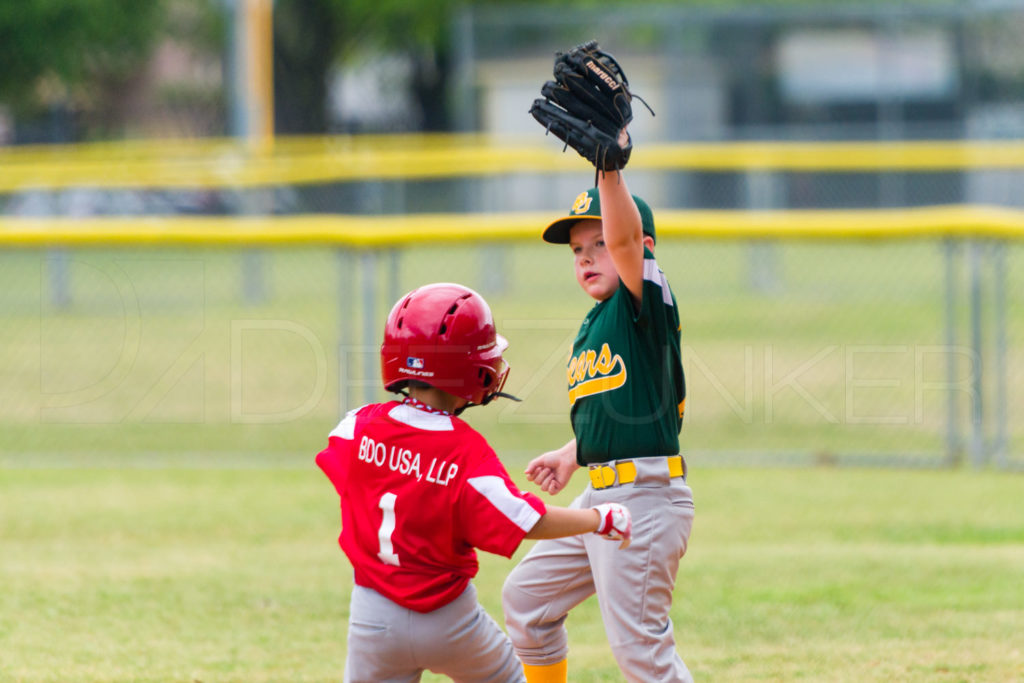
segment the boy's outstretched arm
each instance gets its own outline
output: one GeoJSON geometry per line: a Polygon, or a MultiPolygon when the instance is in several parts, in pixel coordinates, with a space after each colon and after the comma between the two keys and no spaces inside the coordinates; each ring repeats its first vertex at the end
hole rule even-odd
{"type": "Polygon", "coordinates": [[[599,513],[594,509],[571,509],[553,506],[547,506],[546,512],[526,535],[526,539],[543,539],[558,538],[590,532],[596,532],[601,521],[599,513]]]}
{"type": "Polygon", "coordinates": [[[628,508],[618,503],[604,503],[588,509],[579,509],[548,506],[546,512],[526,535],[527,539],[551,539],[594,532],[607,539],[621,541],[620,548],[624,549],[630,545],[632,529],[631,515],[628,508]]]}
{"type": "MultiPolygon", "coordinates": [[[[621,280],[629,290],[637,303],[641,301],[643,281],[644,240],[641,217],[621,171],[609,171],[598,175],[598,187],[600,196],[604,241],[621,280]]],[[[624,128],[619,137],[628,135],[624,128]]]]}

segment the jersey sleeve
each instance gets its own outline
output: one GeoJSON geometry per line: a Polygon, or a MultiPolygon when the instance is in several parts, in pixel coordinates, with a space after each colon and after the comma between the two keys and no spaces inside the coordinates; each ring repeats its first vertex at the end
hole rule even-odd
{"type": "Polygon", "coordinates": [[[657,358],[657,367],[651,370],[668,379],[675,396],[679,421],[676,430],[678,434],[685,408],[686,390],[685,377],[682,370],[680,345],[681,333],[680,317],[676,300],[664,273],[658,265],[652,252],[645,247],[644,254],[643,296],[639,310],[633,305],[632,297],[623,293],[624,287],[620,287],[616,295],[624,294],[617,303],[623,309],[618,315],[628,315],[633,322],[641,346],[650,358],[657,358]]]}
{"type": "Polygon", "coordinates": [[[330,432],[328,439],[328,446],[316,456],[315,461],[318,466],[332,483],[335,489],[340,495],[342,491],[342,485],[345,479],[346,461],[354,441],[355,428],[358,409],[348,412],[335,429],[330,432]]]}
{"type": "Polygon", "coordinates": [[[668,328],[670,332],[678,332],[678,313],[674,296],[664,273],[658,265],[652,253],[645,247],[644,251],[643,272],[643,289],[641,305],[639,311],[635,311],[634,321],[641,326],[653,325],[668,328]]]}
{"type": "Polygon", "coordinates": [[[625,317],[632,321],[641,337],[646,337],[650,340],[676,340],[677,345],[680,331],[679,315],[674,296],[664,273],[658,265],[652,253],[645,246],[644,253],[644,270],[642,290],[642,298],[638,309],[635,304],[633,298],[624,286],[620,286],[613,296],[614,304],[620,311],[615,315],[625,317]]]}
{"type": "Polygon", "coordinates": [[[536,495],[522,491],[516,486],[492,450],[489,455],[468,476],[458,502],[458,520],[463,529],[463,536],[472,546],[488,552],[510,558],[527,534],[537,523],[546,511],[545,504],[536,495]]]}

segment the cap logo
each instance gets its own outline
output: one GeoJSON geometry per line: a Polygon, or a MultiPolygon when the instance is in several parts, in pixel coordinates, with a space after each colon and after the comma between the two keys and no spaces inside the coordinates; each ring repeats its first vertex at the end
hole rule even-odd
{"type": "Polygon", "coordinates": [[[570,211],[571,214],[578,215],[585,214],[589,211],[592,200],[592,198],[588,192],[584,191],[577,196],[570,211]]]}
{"type": "Polygon", "coordinates": [[[424,359],[415,357],[407,357],[406,364],[408,368],[417,369],[423,369],[425,365],[424,359]]]}

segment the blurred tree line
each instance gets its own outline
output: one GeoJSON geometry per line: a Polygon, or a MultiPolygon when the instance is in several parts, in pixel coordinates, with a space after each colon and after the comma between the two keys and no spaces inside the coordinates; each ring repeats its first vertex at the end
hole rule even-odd
{"type": "Polygon", "coordinates": [[[18,142],[51,142],[120,137],[138,104],[134,97],[149,74],[152,56],[166,40],[176,41],[199,53],[219,55],[225,44],[225,18],[219,0],[0,0],[0,106],[14,119],[18,142]]]}
{"type": "MultiPolygon", "coordinates": [[[[169,134],[228,135],[229,78],[232,21],[236,0],[0,0],[0,144],[4,144],[4,119],[14,121],[14,142],[46,142],[145,136],[153,131],[140,130],[138,120],[157,120],[169,134]],[[180,72],[177,80],[162,79],[155,68],[171,49],[180,72]],[[175,111],[189,124],[174,125],[175,111]]],[[[462,8],[548,6],[560,10],[593,7],[593,13],[636,6],[632,0],[274,0],[273,51],[275,127],[278,134],[331,133],[330,93],[337,90],[339,69],[358,61],[371,64],[397,58],[408,71],[400,84],[388,86],[401,91],[411,115],[402,125],[425,131],[453,130],[457,112],[452,111],[456,40],[454,22],[462,8]]],[[[1005,98],[1007,87],[1024,88],[1019,58],[1008,59],[1020,25],[994,17],[970,28],[995,55],[968,65],[975,99],[1005,98]],[[998,75],[990,66],[1009,61],[998,75]]],[[[747,11],[782,5],[841,10],[843,5],[892,5],[882,0],[663,0],[663,6],[731,6],[747,11]]],[[[758,33],[741,22],[713,39],[725,52],[753,52],[759,34],[766,41],[774,27],[758,33]]],[[[736,79],[748,100],[771,104],[770,74],[759,80],[749,75],[736,79]]],[[[770,123],[779,106],[754,118],[770,123]]],[[[934,0],[935,4],[955,7],[956,0],[934,0]]],[[[355,97],[373,97],[354,86],[355,97]]],[[[919,0],[917,7],[928,8],[930,2],[919,0]]]]}
{"type": "MultiPolygon", "coordinates": [[[[147,64],[164,41],[173,40],[194,53],[225,64],[225,53],[229,48],[233,0],[1,0],[0,15],[0,101],[28,141],[119,137],[128,123],[132,90],[147,77],[147,64]]],[[[450,125],[445,104],[451,52],[449,27],[460,0],[274,0],[274,42],[275,120],[278,133],[315,133],[326,132],[329,77],[334,66],[359,49],[404,56],[412,66],[410,93],[421,110],[419,118],[425,130],[444,130],[450,125]]],[[[225,72],[215,105],[221,114],[221,134],[226,133],[225,72]]]]}
{"type": "MultiPolygon", "coordinates": [[[[232,14],[233,0],[0,0],[0,104],[15,121],[19,142],[115,138],[129,133],[134,94],[149,76],[150,61],[168,39],[194,54],[224,65],[232,14]]],[[[461,5],[521,5],[523,0],[274,0],[274,37],[275,125],[278,133],[320,133],[328,130],[327,102],[331,70],[358,52],[398,56],[411,65],[408,96],[417,109],[419,128],[430,131],[448,130],[452,124],[448,93],[453,55],[452,22],[461,5]]],[[[219,90],[203,95],[179,91],[160,93],[167,100],[192,100],[192,107],[213,109],[221,129],[213,134],[226,134],[226,74],[222,74],[219,90]]],[[[607,6],[610,1],[569,0],[573,6],[607,6]]],[[[534,4],[567,5],[566,0],[533,0],[534,4]]],[[[731,0],[699,0],[705,4],[724,4],[731,0]]],[[[611,4],[629,5],[628,0],[611,0],[611,4]]],[[[682,4],[697,4],[692,0],[675,0],[682,4]]]]}

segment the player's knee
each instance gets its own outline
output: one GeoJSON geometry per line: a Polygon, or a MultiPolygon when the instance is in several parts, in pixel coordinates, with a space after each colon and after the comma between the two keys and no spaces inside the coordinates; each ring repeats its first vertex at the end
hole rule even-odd
{"type": "Polygon", "coordinates": [[[511,575],[503,585],[502,600],[506,630],[516,650],[524,660],[534,664],[544,664],[564,658],[568,645],[567,634],[564,627],[565,615],[550,615],[548,605],[518,586],[511,575]]]}
{"type": "Polygon", "coordinates": [[[518,586],[515,582],[512,573],[506,579],[502,591],[502,604],[506,628],[512,641],[517,644],[524,641],[528,632],[528,615],[530,611],[530,601],[527,596],[518,586]]]}

